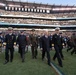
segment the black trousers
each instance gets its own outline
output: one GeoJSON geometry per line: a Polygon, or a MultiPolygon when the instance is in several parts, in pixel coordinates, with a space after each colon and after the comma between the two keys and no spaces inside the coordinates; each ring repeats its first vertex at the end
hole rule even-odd
{"type": "Polygon", "coordinates": [[[53,56],[53,60],[55,60],[57,58],[59,65],[62,66],[62,62],[61,57],[63,57],[62,51],[61,51],[59,47],[55,45],[54,47],[56,52],[55,53],[54,58],[53,56]]]}
{"type": "Polygon", "coordinates": [[[68,47],[67,52],[70,51],[73,47],[74,46],[69,46],[69,49],[68,47]]]}
{"type": "Polygon", "coordinates": [[[64,59],[63,53],[61,47],[59,52],[60,54],[62,59],[64,59]]]}
{"type": "MultiPolygon", "coordinates": [[[[62,54],[62,49],[60,49],[59,52],[60,57],[63,59],[64,59],[63,52],[62,54]]],[[[53,58],[54,61],[57,57],[57,52],[56,52],[53,58]]]]}
{"type": "Polygon", "coordinates": [[[38,54],[37,50],[37,46],[31,46],[32,54],[32,58],[37,58],[37,54],[38,54]]]}
{"type": "Polygon", "coordinates": [[[19,47],[19,52],[22,59],[23,60],[25,60],[25,47],[19,47]]]}
{"type": "Polygon", "coordinates": [[[42,60],[43,60],[45,56],[45,52],[47,55],[48,63],[49,65],[51,60],[49,51],[42,50],[42,60]]]}
{"type": "Polygon", "coordinates": [[[71,55],[74,54],[74,51],[76,55],[76,46],[74,46],[73,51],[72,49],[71,55]]]}
{"type": "Polygon", "coordinates": [[[11,62],[13,60],[14,48],[7,48],[6,46],[5,53],[5,57],[6,61],[9,61],[9,57],[11,62]],[[9,55],[9,51],[10,53],[10,58],[9,55]]]}

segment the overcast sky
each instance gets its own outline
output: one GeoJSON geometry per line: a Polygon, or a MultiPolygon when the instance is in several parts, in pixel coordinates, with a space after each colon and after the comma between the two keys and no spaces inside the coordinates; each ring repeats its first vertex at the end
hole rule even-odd
{"type": "MultiPolygon", "coordinates": [[[[26,1],[31,2],[33,2],[46,4],[48,3],[49,4],[62,5],[60,4],[65,5],[75,5],[76,7],[76,0],[13,0],[14,1],[19,1],[28,2],[26,1]]],[[[12,1],[12,0],[11,0],[11,1],[12,1]]]]}

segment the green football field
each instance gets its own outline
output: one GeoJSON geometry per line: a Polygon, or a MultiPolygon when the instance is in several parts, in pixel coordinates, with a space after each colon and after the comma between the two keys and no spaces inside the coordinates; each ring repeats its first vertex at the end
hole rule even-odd
{"type": "Polygon", "coordinates": [[[0,54],[0,75],[55,75],[55,71],[53,71],[53,69],[47,65],[46,61],[42,61],[41,59],[41,55],[39,54],[38,53],[38,58],[36,59],[32,59],[31,56],[31,52],[26,53],[25,58],[25,62],[23,63],[22,64],[21,59],[18,53],[16,52],[15,51],[14,58],[14,59],[12,63],[10,63],[10,62],[5,65],[3,65],[4,59],[4,53],[0,54]]]}
{"type": "MultiPolygon", "coordinates": [[[[46,58],[43,62],[41,59],[41,55],[39,50],[38,54],[38,58],[37,59],[33,59],[31,58],[31,54],[30,50],[29,52],[25,54],[25,62],[23,63],[22,64],[20,56],[17,51],[15,51],[14,56],[13,62],[11,63],[10,61],[9,63],[5,65],[3,64],[4,60],[4,52],[2,53],[0,53],[0,75],[56,75],[57,74],[53,68],[48,66],[47,63],[46,58]]],[[[57,66],[55,67],[58,67],[58,69],[64,73],[64,75],[76,75],[76,55],[75,53],[72,57],[70,53],[71,52],[66,52],[66,49],[63,50],[64,57],[63,64],[63,68],[59,67],[58,65],[57,59],[56,61],[50,60],[57,66]]],[[[53,56],[55,52],[53,49],[50,53],[51,57],[51,60],[53,56]]]]}
{"type": "MultiPolygon", "coordinates": [[[[68,52],[67,53],[66,49],[63,49],[64,60],[62,60],[63,64],[63,68],[59,67],[58,65],[57,58],[54,62],[53,59],[52,61],[59,69],[60,70],[65,74],[63,75],[76,75],[76,54],[71,55],[71,52],[72,50],[68,52]]],[[[53,58],[53,56],[55,52],[56,51],[52,51],[50,52],[51,58],[53,58]]]]}

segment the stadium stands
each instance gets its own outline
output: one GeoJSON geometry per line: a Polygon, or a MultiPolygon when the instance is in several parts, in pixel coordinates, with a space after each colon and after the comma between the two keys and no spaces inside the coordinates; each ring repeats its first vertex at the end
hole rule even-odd
{"type": "Polygon", "coordinates": [[[76,25],[76,6],[70,6],[56,5],[52,5],[42,4],[34,3],[20,2],[14,2],[13,4],[13,1],[6,1],[6,2],[1,0],[0,3],[2,5],[0,5],[0,22],[3,23],[8,23],[23,24],[34,24],[49,25],[59,25],[63,26],[68,25],[76,25]],[[9,18],[7,17],[11,15],[13,17],[9,17],[9,18]],[[18,16],[22,16],[23,17],[18,17],[18,16]],[[3,17],[1,17],[1,16],[5,16],[3,17]]]}

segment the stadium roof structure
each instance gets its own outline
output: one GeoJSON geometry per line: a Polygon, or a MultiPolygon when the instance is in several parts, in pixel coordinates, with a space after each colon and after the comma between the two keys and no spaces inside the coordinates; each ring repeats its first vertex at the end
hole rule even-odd
{"type": "Polygon", "coordinates": [[[75,5],[71,6],[73,5],[58,5],[52,4],[54,5],[47,4],[37,3],[33,2],[33,3],[26,1],[28,2],[21,2],[21,0],[17,1],[9,0],[0,0],[0,3],[2,3],[6,5],[11,5],[9,4],[14,5],[19,5],[23,7],[27,5],[31,7],[32,6],[36,7],[34,8],[39,7],[41,7],[52,8],[50,9],[55,8],[76,8],[76,6],[75,5]]]}
{"type": "MultiPolygon", "coordinates": [[[[14,1],[16,0],[1,0],[1,1],[5,2],[9,3],[7,2],[12,3],[12,2],[16,3],[27,4],[25,3],[32,4],[40,5],[47,6],[52,6],[52,5],[51,5],[47,3],[48,4],[38,3],[34,2],[36,1],[32,2],[25,1],[19,0],[14,1]]],[[[62,6],[64,5],[56,5],[54,3],[53,6],[62,6]]],[[[68,6],[67,4],[66,6],[68,6]]]]}
{"type": "Polygon", "coordinates": [[[25,8],[26,9],[30,9],[31,10],[32,9],[37,11],[38,12],[43,12],[48,14],[53,13],[53,14],[58,13],[68,13],[72,12],[75,13],[76,11],[76,6],[75,5],[71,6],[65,5],[53,5],[45,4],[39,3],[41,4],[37,3],[33,3],[25,2],[21,2],[15,1],[15,2],[12,0],[13,1],[0,0],[0,9],[5,9],[7,6],[8,9],[13,8],[13,9],[17,8],[18,11],[19,7],[21,11],[23,7],[23,10],[25,8]]]}

